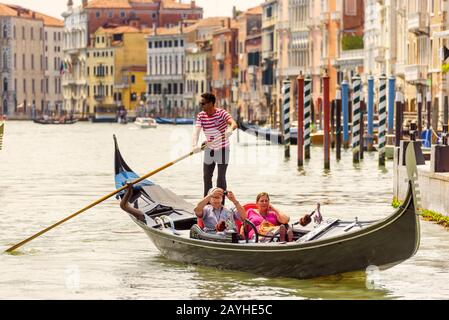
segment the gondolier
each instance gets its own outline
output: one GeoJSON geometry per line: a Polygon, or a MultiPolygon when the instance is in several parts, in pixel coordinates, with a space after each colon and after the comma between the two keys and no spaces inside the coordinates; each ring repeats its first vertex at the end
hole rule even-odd
{"type": "Polygon", "coordinates": [[[229,161],[230,144],[229,139],[235,129],[237,129],[237,124],[228,112],[223,109],[215,107],[216,98],[214,94],[209,93],[205,93],[200,97],[202,98],[200,103],[202,110],[197,116],[195,128],[193,136],[193,147],[196,151],[199,147],[197,146],[201,130],[202,128],[207,139],[208,145],[205,151],[203,166],[204,192],[204,197],[212,187],[212,179],[214,170],[216,164],[218,169],[217,185],[215,186],[227,190],[226,173],[229,161]]]}

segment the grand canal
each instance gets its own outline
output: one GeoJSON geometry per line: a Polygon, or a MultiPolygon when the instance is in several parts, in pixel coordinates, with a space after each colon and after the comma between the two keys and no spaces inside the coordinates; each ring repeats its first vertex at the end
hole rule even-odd
{"type": "MultiPolygon", "coordinates": [[[[237,272],[175,263],[163,258],[143,232],[120,209],[117,200],[110,199],[23,247],[14,255],[0,254],[0,299],[249,299],[432,299],[449,297],[449,233],[438,225],[421,221],[421,247],[414,257],[388,270],[376,272],[374,284],[364,271],[308,280],[260,277],[249,272],[237,272]]],[[[113,145],[112,134],[116,134],[125,160],[137,173],[144,174],[190,151],[192,126],[160,126],[156,129],[141,130],[133,125],[79,123],[66,126],[44,126],[27,122],[11,122],[6,123],[3,149],[0,153],[0,251],[12,245],[114,190],[113,169],[113,145]]],[[[228,186],[242,203],[254,201],[256,194],[264,190],[271,194],[272,203],[295,219],[313,210],[316,202],[321,202],[323,218],[337,217],[348,219],[380,219],[392,213],[392,162],[383,171],[377,168],[377,153],[366,153],[364,161],[354,168],[350,151],[343,151],[341,162],[337,163],[332,153],[331,171],[323,171],[322,148],[312,148],[312,160],[305,165],[305,170],[298,173],[294,156],[290,161],[283,161],[283,146],[273,146],[240,132],[239,143],[235,134],[232,138],[231,163],[228,173],[228,186]]],[[[193,202],[200,200],[202,193],[201,155],[196,155],[154,176],[152,180],[193,202]]],[[[292,147],[292,155],[296,154],[296,147],[292,147]]]]}

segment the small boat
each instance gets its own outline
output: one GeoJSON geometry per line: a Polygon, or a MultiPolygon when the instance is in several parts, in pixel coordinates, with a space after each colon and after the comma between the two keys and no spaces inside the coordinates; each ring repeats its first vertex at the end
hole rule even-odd
{"type": "MultiPolygon", "coordinates": [[[[380,269],[389,268],[413,256],[418,249],[420,241],[419,220],[417,213],[415,182],[417,178],[416,162],[413,148],[407,148],[407,171],[409,175],[409,187],[406,200],[394,213],[383,219],[375,221],[367,221],[330,219],[311,230],[294,228],[294,241],[286,243],[280,242],[258,242],[257,238],[253,240],[240,240],[232,233],[222,236],[206,234],[197,226],[197,219],[193,212],[193,205],[189,203],[171,191],[146,179],[135,186],[135,192],[129,203],[144,213],[146,222],[142,222],[130,215],[131,219],[145,232],[163,256],[174,261],[215,267],[233,270],[248,271],[259,275],[289,277],[303,279],[355,271],[364,271],[370,266],[376,266],[380,269]]],[[[137,174],[126,164],[119,150],[115,136],[115,177],[116,189],[120,188],[128,181],[138,178],[137,174]]],[[[123,197],[123,192],[117,196],[123,197]]]]}
{"type": "Polygon", "coordinates": [[[134,123],[141,128],[156,128],[157,126],[155,119],[148,117],[138,117],[134,123]]]}
{"type": "MultiPolygon", "coordinates": [[[[239,129],[247,133],[266,140],[274,144],[283,144],[283,137],[282,133],[278,130],[269,128],[264,128],[254,125],[249,124],[241,121],[237,121],[239,129]]],[[[324,139],[324,135],[322,131],[314,133],[311,133],[311,145],[323,145],[324,139]]],[[[290,132],[290,142],[293,146],[297,144],[298,132],[298,127],[291,127],[290,132]]]]}
{"type": "Polygon", "coordinates": [[[43,119],[33,119],[34,124],[35,123],[42,124],[61,125],[75,124],[77,121],[76,119],[68,120],[61,120],[43,119]]]}
{"type": "Polygon", "coordinates": [[[190,125],[194,123],[194,119],[192,118],[168,118],[156,117],[156,122],[159,124],[167,124],[186,125],[190,125]]]}

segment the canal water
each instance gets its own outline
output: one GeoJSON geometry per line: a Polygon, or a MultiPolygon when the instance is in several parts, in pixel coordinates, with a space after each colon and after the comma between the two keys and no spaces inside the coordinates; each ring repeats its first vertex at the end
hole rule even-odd
{"type": "MultiPolygon", "coordinates": [[[[14,255],[0,254],[0,299],[296,299],[447,299],[449,295],[449,233],[440,226],[425,221],[421,222],[421,247],[415,256],[399,265],[384,271],[357,272],[308,280],[300,280],[288,278],[267,278],[247,272],[240,272],[176,263],[163,258],[146,236],[119,207],[117,200],[110,199],[27,244],[14,255]]],[[[0,247],[1,251],[85,206],[114,190],[113,169],[113,145],[112,134],[116,134],[124,158],[137,173],[144,174],[188,152],[191,144],[192,126],[160,126],[156,129],[141,129],[132,125],[78,123],[74,125],[56,126],[11,121],[6,124],[3,149],[0,153],[0,247]]],[[[242,203],[254,201],[257,193],[264,191],[270,193],[273,204],[296,219],[314,209],[316,202],[321,202],[323,218],[366,219],[380,219],[392,213],[392,163],[388,162],[386,170],[377,169],[377,153],[366,153],[364,161],[358,166],[353,165],[350,151],[344,151],[338,164],[333,156],[330,171],[323,171],[323,153],[320,147],[312,148],[312,159],[301,173],[296,168],[296,146],[291,146],[292,159],[285,162],[283,147],[270,145],[241,132],[232,136],[231,163],[228,173],[229,188],[242,203]]],[[[194,203],[202,197],[202,155],[196,155],[156,175],[151,179],[194,203]]]]}

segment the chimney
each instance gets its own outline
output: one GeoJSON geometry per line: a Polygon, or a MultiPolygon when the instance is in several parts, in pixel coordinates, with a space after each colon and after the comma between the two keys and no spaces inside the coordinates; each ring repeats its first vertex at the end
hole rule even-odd
{"type": "Polygon", "coordinates": [[[236,19],[237,15],[237,11],[236,6],[233,6],[232,13],[233,20],[234,19],[236,19]]]}
{"type": "Polygon", "coordinates": [[[193,0],[191,2],[191,7],[193,10],[196,6],[196,2],[197,1],[193,0]]]}
{"type": "Polygon", "coordinates": [[[88,0],[82,0],[82,7],[85,8],[88,4],[88,0]]]}
{"type": "Polygon", "coordinates": [[[70,10],[73,6],[73,1],[72,0],[68,0],[67,5],[67,6],[70,10]]]}
{"type": "Polygon", "coordinates": [[[154,22],[153,25],[152,29],[154,29],[152,31],[153,35],[156,35],[156,25],[154,22]]]}

